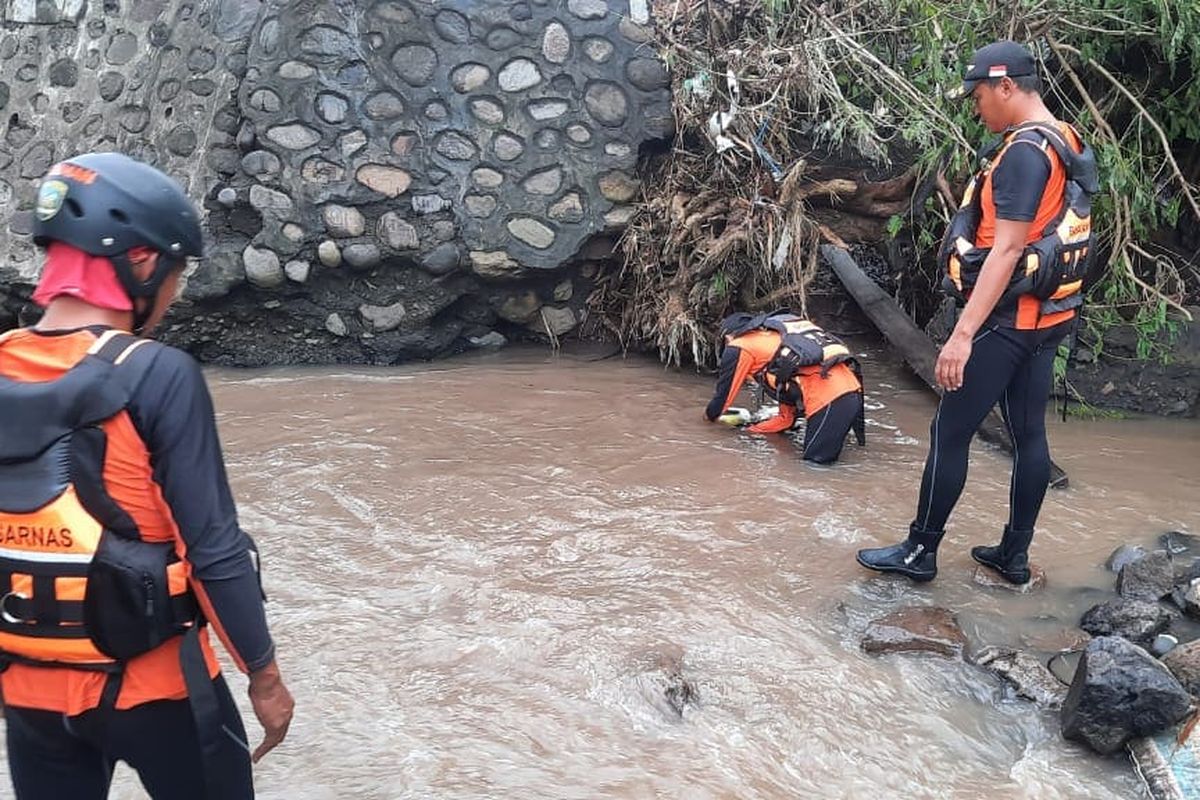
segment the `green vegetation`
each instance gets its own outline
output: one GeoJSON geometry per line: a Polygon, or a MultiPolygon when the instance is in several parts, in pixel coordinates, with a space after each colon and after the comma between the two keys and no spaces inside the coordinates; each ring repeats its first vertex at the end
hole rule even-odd
{"type": "Polygon", "coordinates": [[[1000,37],[1026,42],[1042,64],[1047,101],[1063,119],[1073,121],[1098,153],[1104,187],[1097,198],[1098,262],[1090,288],[1084,339],[1093,351],[1103,350],[1103,331],[1115,322],[1131,322],[1139,333],[1138,356],[1159,359],[1189,305],[1200,303],[1200,79],[1200,2],[1191,0],[657,0],[654,13],[659,52],[672,69],[679,135],[670,153],[651,164],[644,205],[624,238],[625,268],[603,280],[592,301],[596,321],[630,344],[657,346],[665,360],[711,362],[713,324],[734,305],[749,309],[790,305],[805,314],[809,286],[819,279],[815,248],[821,240],[879,241],[903,248],[914,263],[900,270],[897,298],[923,323],[938,301],[933,254],[981,145],[990,138],[966,103],[945,100],[974,48],[1000,37]]]}

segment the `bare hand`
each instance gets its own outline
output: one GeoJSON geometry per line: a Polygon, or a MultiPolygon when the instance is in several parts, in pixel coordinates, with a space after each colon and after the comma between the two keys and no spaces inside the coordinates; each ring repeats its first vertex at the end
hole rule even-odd
{"type": "Polygon", "coordinates": [[[955,391],[962,387],[965,366],[970,357],[973,343],[970,337],[953,334],[940,351],[935,368],[935,379],[937,384],[949,391],[955,391]]]}
{"type": "Polygon", "coordinates": [[[252,762],[256,763],[267,753],[284,740],[294,713],[294,701],[290,693],[282,681],[277,665],[274,662],[250,675],[249,696],[255,713],[265,732],[264,739],[252,754],[252,762]]]}

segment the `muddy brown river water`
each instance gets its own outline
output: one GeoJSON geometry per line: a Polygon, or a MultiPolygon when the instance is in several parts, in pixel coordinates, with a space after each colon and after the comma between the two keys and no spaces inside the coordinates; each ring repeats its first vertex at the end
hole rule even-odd
{"type": "MultiPolygon", "coordinates": [[[[927,657],[867,657],[857,643],[869,620],[905,604],[941,604],[957,610],[973,649],[989,643],[1050,648],[1113,581],[1102,562],[1122,542],[1152,543],[1163,530],[1200,531],[1200,428],[1195,421],[1129,420],[1051,422],[1052,454],[1071,476],[1071,489],[1049,493],[1033,553],[1050,575],[1046,589],[1023,598],[973,585],[968,546],[996,538],[1007,495],[1008,460],[977,444],[965,496],[951,521],[938,580],[921,588],[869,574],[854,564],[855,549],[897,539],[911,516],[935,400],[882,351],[867,344],[869,446],[849,445],[833,469],[808,466],[788,439],[753,437],[700,420],[712,381],[650,361],[519,351],[396,368],[209,372],[242,525],[259,540],[281,665],[299,705],[290,737],[256,769],[259,797],[274,800],[430,798],[1122,798],[1141,796],[1140,785],[1124,759],[1101,759],[1060,738],[1057,718],[1010,696],[996,679],[966,664],[927,657]],[[674,717],[645,676],[663,655],[679,660],[699,699],[674,717]]],[[[121,769],[113,797],[143,798],[128,770],[121,769]]]]}

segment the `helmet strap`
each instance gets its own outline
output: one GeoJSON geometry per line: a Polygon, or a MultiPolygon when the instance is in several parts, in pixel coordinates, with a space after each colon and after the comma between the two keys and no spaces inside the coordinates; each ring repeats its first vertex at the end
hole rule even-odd
{"type": "Polygon", "coordinates": [[[158,292],[168,275],[180,266],[179,261],[159,251],[153,271],[145,281],[139,281],[135,275],[127,252],[116,254],[110,257],[119,281],[133,304],[133,334],[141,335],[146,323],[155,311],[158,292]],[[145,306],[139,310],[138,301],[139,297],[146,300],[145,306]]]}

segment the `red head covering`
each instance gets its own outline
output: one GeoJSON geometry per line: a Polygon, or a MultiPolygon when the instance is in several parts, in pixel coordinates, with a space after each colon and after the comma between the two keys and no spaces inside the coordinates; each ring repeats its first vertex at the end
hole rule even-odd
{"type": "Polygon", "coordinates": [[[49,245],[39,282],[32,296],[33,301],[44,308],[57,297],[70,296],[97,307],[119,311],[133,311],[132,302],[118,279],[113,265],[107,258],[91,255],[62,242],[55,241],[49,245]]]}

